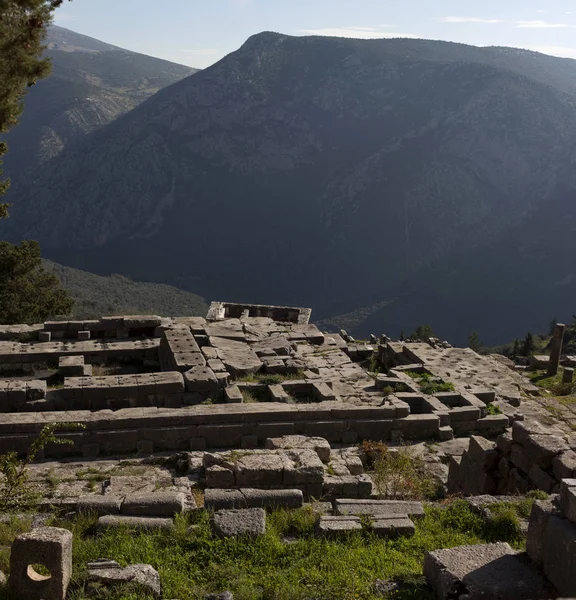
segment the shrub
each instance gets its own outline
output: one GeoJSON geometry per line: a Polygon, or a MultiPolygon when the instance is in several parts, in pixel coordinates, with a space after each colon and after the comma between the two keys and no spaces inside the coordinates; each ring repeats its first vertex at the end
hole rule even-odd
{"type": "Polygon", "coordinates": [[[36,439],[32,444],[26,457],[22,458],[17,452],[13,451],[0,455],[0,512],[31,509],[38,503],[39,494],[28,485],[29,474],[28,467],[47,444],[73,444],[71,440],[64,438],[56,437],[55,433],[59,430],[83,427],[83,425],[70,423],[52,423],[44,426],[36,439]]]}

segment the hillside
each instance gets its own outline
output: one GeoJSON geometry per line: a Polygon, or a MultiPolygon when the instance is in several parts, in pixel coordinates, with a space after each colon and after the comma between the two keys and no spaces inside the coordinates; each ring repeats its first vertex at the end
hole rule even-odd
{"type": "Polygon", "coordinates": [[[11,148],[5,160],[5,173],[16,181],[28,169],[58,154],[66,146],[86,134],[110,122],[136,106],[159,90],[195,72],[191,68],[122,49],[53,25],[48,31],[46,42],[47,49],[46,54],[52,58],[53,71],[51,76],[30,89],[25,101],[25,109],[18,127],[14,128],[6,138],[11,148]]]}
{"type": "Polygon", "coordinates": [[[115,274],[105,277],[67,267],[45,260],[43,267],[56,275],[75,300],[75,305],[71,317],[78,319],[98,318],[106,315],[129,314],[157,314],[169,316],[205,316],[208,307],[204,299],[194,294],[166,285],[142,282],[135,282],[123,276],[115,274]]]}
{"type": "Polygon", "coordinates": [[[30,236],[41,240],[45,254],[58,261],[95,272],[130,273],[133,278],[162,281],[212,297],[232,300],[314,306],[316,319],[361,312],[354,330],[390,331],[393,335],[427,321],[459,343],[477,328],[491,344],[543,326],[540,319],[562,314],[573,295],[549,292],[553,281],[573,281],[570,259],[576,251],[576,237],[570,235],[576,174],[572,166],[576,136],[576,62],[508,48],[483,48],[423,40],[357,40],[262,33],[249,39],[241,48],[211,67],[162,90],[117,121],[91,134],[39,170],[34,181],[15,187],[11,196],[19,208],[6,226],[12,239],[30,236]],[[533,258],[531,245],[547,249],[545,258],[533,258]]]}

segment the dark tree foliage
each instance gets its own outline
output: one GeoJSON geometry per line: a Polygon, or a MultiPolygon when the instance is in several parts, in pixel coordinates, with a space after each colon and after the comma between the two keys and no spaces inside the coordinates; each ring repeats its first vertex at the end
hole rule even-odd
{"type": "Polygon", "coordinates": [[[51,316],[65,315],[72,309],[73,301],[65,290],[63,290],[57,277],[47,272],[42,268],[39,244],[35,241],[24,241],[17,246],[4,242],[0,242],[0,323],[4,324],[23,323],[36,323],[41,322],[51,316]]]}
{"type": "Polygon", "coordinates": [[[477,332],[474,332],[470,335],[468,344],[469,348],[470,348],[476,352],[480,352],[483,346],[482,342],[480,341],[479,336],[477,332]]]}
{"type": "MultiPolygon", "coordinates": [[[[48,58],[42,58],[43,42],[55,8],[62,4],[64,0],[0,0],[0,134],[6,133],[11,127],[18,123],[18,119],[23,109],[23,100],[27,89],[50,73],[50,62],[48,58]]],[[[2,172],[0,168],[0,196],[9,188],[9,180],[1,180],[2,172]]],[[[0,204],[0,219],[8,216],[9,204],[0,204]]],[[[8,150],[6,142],[0,142],[0,167],[2,158],[8,150]]]]}
{"type": "Polygon", "coordinates": [[[522,356],[526,357],[530,357],[534,352],[535,348],[535,344],[533,336],[530,332],[528,332],[523,342],[522,347],[522,356]]]}
{"type": "Polygon", "coordinates": [[[434,338],[435,336],[434,332],[431,326],[427,324],[423,324],[418,326],[415,331],[410,334],[409,339],[414,340],[427,341],[431,338],[434,338]]]}

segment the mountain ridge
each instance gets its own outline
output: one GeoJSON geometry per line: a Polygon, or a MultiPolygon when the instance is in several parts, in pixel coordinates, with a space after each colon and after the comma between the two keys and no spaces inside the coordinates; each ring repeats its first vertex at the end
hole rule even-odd
{"type": "Polygon", "coordinates": [[[576,92],[576,63],[541,55],[416,40],[351,40],[338,38],[292,37],[268,32],[253,36],[239,49],[211,67],[165,88],[118,120],[92,134],[54,160],[33,184],[14,190],[20,210],[10,225],[11,235],[38,237],[53,258],[95,271],[117,270],[140,278],[161,280],[211,296],[234,300],[315,306],[318,319],[348,313],[362,307],[390,303],[403,285],[417,290],[420,273],[500,242],[511,228],[527,223],[550,203],[564,203],[562,187],[575,190],[574,155],[576,92]],[[56,199],[58,220],[45,210],[56,199]]]}

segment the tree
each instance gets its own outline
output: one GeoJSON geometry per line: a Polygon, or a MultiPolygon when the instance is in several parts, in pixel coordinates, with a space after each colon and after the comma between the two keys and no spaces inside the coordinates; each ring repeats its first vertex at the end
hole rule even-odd
{"type": "Polygon", "coordinates": [[[526,357],[530,357],[534,352],[535,348],[535,344],[532,333],[528,332],[523,342],[522,347],[522,356],[526,357]]]}
{"type": "Polygon", "coordinates": [[[468,341],[468,345],[469,347],[470,348],[476,352],[478,352],[482,349],[483,345],[480,340],[477,332],[473,332],[470,336],[468,341]]]}
{"type": "MultiPolygon", "coordinates": [[[[51,66],[49,58],[42,58],[43,48],[42,44],[54,10],[63,3],[63,0],[0,0],[0,134],[4,134],[13,126],[18,123],[18,119],[23,109],[23,100],[27,89],[49,74],[51,66]]],[[[2,180],[1,159],[6,153],[8,149],[6,142],[0,142],[0,196],[6,192],[9,186],[9,180],[2,180]]],[[[9,204],[3,203],[0,207],[0,219],[8,217],[9,204]]]]}
{"type": "Polygon", "coordinates": [[[0,323],[6,324],[17,323],[38,323],[51,316],[64,315],[69,313],[73,306],[73,301],[67,292],[62,288],[59,280],[56,276],[45,271],[42,267],[39,244],[35,241],[23,241],[17,246],[4,242],[0,242],[0,323]]]}
{"type": "Polygon", "coordinates": [[[511,353],[511,358],[515,360],[520,354],[520,343],[518,339],[515,339],[514,342],[511,353]]]}
{"type": "Polygon", "coordinates": [[[431,326],[427,324],[423,324],[418,326],[412,334],[410,334],[409,339],[416,340],[424,341],[428,341],[430,338],[434,338],[435,336],[431,326]]]}

